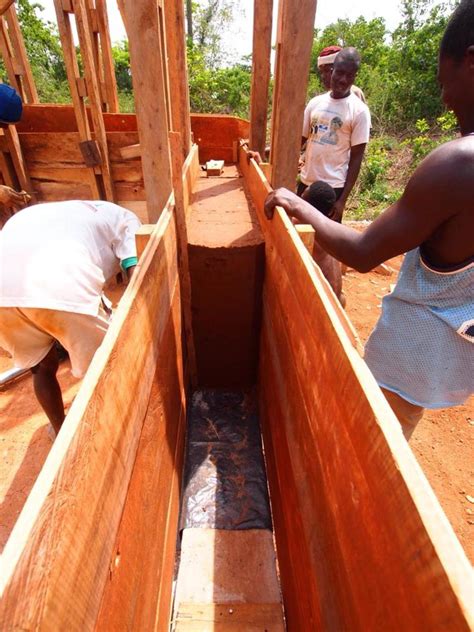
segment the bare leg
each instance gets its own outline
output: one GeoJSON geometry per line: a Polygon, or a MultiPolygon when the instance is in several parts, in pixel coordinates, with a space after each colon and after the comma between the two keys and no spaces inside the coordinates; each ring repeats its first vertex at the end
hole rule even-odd
{"type": "Polygon", "coordinates": [[[37,398],[57,434],[65,418],[64,407],[60,387],[56,377],[58,366],[58,359],[55,347],[52,348],[44,359],[32,369],[34,389],[37,398]]]}
{"type": "Polygon", "coordinates": [[[424,412],[424,408],[410,403],[397,394],[382,387],[382,391],[395,414],[400,422],[404,436],[408,441],[416,427],[417,423],[421,420],[424,412]]]}

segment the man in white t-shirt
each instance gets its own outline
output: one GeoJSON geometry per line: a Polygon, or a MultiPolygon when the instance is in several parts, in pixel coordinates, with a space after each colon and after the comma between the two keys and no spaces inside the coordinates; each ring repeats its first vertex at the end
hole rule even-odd
{"type": "Polygon", "coordinates": [[[371,122],[369,108],[351,91],[360,63],[360,56],[354,48],[346,48],[339,52],[335,60],[331,80],[331,91],[313,98],[307,105],[304,115],[302,142],[306,144],[305,158],[300,177],[301,181],[298,187],[298,195],[302,194],[306,187],[317,181],[326,181],[335,191],[337,199],[329,216],[336,221],[341,222],[346,202],[358,176],[366,146],[369,139],[371,122]]]}
{"type": "Polygon", "coordinates": [[[35,205],[22,210],[9,219],[0,233],[0,345],[12,355],[16,367],[32,369],[35,393],[57,434],[64,419],[64,408],[60,388],[56,376],[58,365],[55,341],[59,341],[70,355],[72,373],[77,377],[82,377],[107,331],[109,319],[101,296],[105,282],[123,269],[129,278],[137,263],[135,237],[140,221],[133,213],[112,203],[100,201],[67,201],[35,205]]]}

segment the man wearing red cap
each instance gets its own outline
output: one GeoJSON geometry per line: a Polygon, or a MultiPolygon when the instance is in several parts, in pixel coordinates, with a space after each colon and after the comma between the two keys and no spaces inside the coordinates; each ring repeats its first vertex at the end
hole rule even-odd
{"type": "MultiPolygon", "coordinates": [[[[342,49],[342,47],[336,45],[325,47],[319,54],[317,62],[319,75],[324,88],[328,92],[331,88],[331,77],[335,60],[337,55],[342,49]]],[[[366,102],[365,96],[361,88],[360,88],[352,84],[351,92],[358,96],[365,104],[366,102]]]]}
{"type": "Polygon", "coordinates": [[[336,192],[336,201],[329,215],[331,219],[341,222],[345,204],[357,179],[370,133],[370,113],[367,105],[358,98],[351,91],[360,63],[360,57],[355,48],[346,48],[336,53],[331,74],[331,90],[324,94],[314,97],[308,104],[305,110],[302,137],[306,145],[304,164],[301,170],[298,188],[298,196],[314,182],[323,181],[328,183],[336,192]]]}

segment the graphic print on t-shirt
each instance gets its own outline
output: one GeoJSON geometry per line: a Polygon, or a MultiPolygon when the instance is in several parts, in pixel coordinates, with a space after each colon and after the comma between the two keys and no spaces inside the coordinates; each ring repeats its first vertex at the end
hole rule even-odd
{"type": "Polygon", "coordinates": [[[337,145],[339,141],[338,131],[343,127],[343,121],[340,116],[339,116],[327,111],[323,112],[320,111],[315,113],[312,118],[310,130],[311,134],[311,141],[318,144],[337,145]]]}

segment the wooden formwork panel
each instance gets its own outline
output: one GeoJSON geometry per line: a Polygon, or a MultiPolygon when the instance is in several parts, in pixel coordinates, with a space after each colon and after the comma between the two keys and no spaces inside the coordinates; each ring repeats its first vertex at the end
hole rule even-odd
{"type": "Polygon", "coordinates": [[[245,120],[234,117],[222,115],[204,115],[195,114],[191,116],[191,129],[194,136],[194,141],[199,147],[199,159],[202,164],[212,159],[223,160],[228,163],[236,162],[236,158],[235,154],[236,146],[240,138],[248,138],[249,132],[249,122],[245,120]]]}
{"type": "MultiPolygon", "coordinates": [[[[154,511],[160,514],[160,530],[155,533],[156,540],[167,543],[157,547],[157,555],[167,556],[173,548],[178,509],[177,492],[181,460],[184,395],[181,361],[181,336],[175,223],[169,206],[161,216],[129,287],[124,295],[103,344],[96,354],[78,394],[4,550],[0,572],[0,618],[2,630],[31,629],[53,631],[94,630],[106,583],[113,567],[118,571],[116,540],[129,485],[132,480],[131,504],[139,497],[133,492],[140,464],[151,458],[149,450],[155,448],[153,459],[157,469],[151,476],[159,479],[161,503],[154,511]],[[149,410],[150,393],[156,399],[149,410]],[[148,445],[151,432],[153,446],[148,445]]],[[[138,542],[145,548],[141,555],[149,561],[149,541],[142,536],[138,542]]],[[[162,597],[165,611],[169,616],[169,587],[162,597]]],[[[139,593],[142,588],[132,577],[127,584],[139,593]]],[[[172,559],[163,577],[171,582],[172,559]]],[[[129,504],[125,508],[124,520],[130,513],[129,504]]],[[[135,505],[134,511],[138,526],[139,513],[135,505]]],[[[129,550],[124,546],[124,565],[129,550]]]]}
{"type": "Polygon", "coordinates": [[[394,630],[469,630],[472,624],[473,572],[463,551],[402,434],[397,421],[364,362],[351,341],[334,306],[291,222],[280,208],[270,222],[263,215],[263,203],[269,188],[254,160],[248,166],[244,149],[239,162],[250,188],[266,240],[266,256],[259,382],[260,407],[288,631],[325,630],[394,630]]]}

